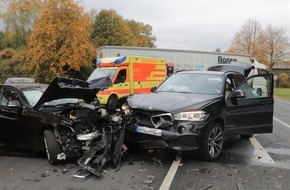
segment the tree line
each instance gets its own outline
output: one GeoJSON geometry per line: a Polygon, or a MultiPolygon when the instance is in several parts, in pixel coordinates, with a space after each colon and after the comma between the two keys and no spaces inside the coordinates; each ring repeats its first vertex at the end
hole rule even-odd
{"type": "Polygon", "coordinates": [[[133,46],[146,47],[155,47],[156,38],[152,33],[152,26],[138,21],[125,19],[113,10],[106,10],[85,12],[82,6],[77,2],[73,0],[48,0],[44,1],[40,0],[33,0],[29,1],[23,0],[1,0],[0,3],[5,6],[5,11],[2,10],[0,15],[5,24],[4,30],[0,31],[0,67],[2,71],[0,79],[2,81],[11,76],[21,76],[34,77],[40,82],[49,82],[57,76],[73,77],[75,78],[86,79],[95,67],[96,48],[106,45],[133,46]]]}
{"type": "MultiPolygon", "coordinates": [[[[150,47],[155,47],[156,38],[152,32],[152,26],[138,21],[125,19],[113,10],[102,10],[98,11],[94,9],[86,13],[82,6],[75,0],[0,0],[0,16],[4,23],[4,28],[0,33],[0,66],[1,70],[0,81],[4,81],[6,78],[14,76],[22,76],[33,77],[42,82],[50,82],[54,77],[59,76],[72,77],[84,79],[91,73],[95,66],[96,48],[106,45],[150,47]]],[[[231,45],[227,52],[247,54],[255,58],[260,62],[266,64],[270,71],[274,65],[289,60],[289,40],[285,33],[285,29],[269,25],[264,29],[256,19],[248,19],[241,27],[238,32],[234,34],[231,45]]]]}

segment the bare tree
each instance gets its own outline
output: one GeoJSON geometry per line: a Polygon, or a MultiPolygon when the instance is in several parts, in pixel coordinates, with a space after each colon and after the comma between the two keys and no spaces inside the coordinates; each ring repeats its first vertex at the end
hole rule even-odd
{"type": "Polygon", "coordinates": [[[231,52],[247,54],[251,56],[256,58],[257,60],[262,61],[263,57],[260,53],[260,49],[261,45],[263,42],[263,30],[260,23],[255,19],[248,19],[242,26],[240,30],[240,31],[235,34],[230,48],[228,51],[231,52]]]}
{"type": "Polygon", "coordinates": [[[241,53],[252,54],[258,42],[259,36],[260,36],[262,32],[262,28],[259,22],[255,19],[248,19],[242,26],[239,32],[237,32],[234,36],[233,41],[232,39],[231,49],[234,49],[241,53]]]}
{"type": "Polygon", "coordinates": [[[264,41],[265,45],[264,50],[263,52],[268,62],[269,66],[269,70],[271,71],[271,70],[275,64],[280,63],[284,61],[288,58],[289,54],[289,49],[290,45],[288,37],[285,34],[285,30],[281,28],[271,26],[270,24],[265,31],[264,41]]]}
{"type": "Polygon", "coordinates": [[[242,53],[247,54],[255,58],[260,62],[268,65],[270,71],[274,65],[278,63],[286,60],[289,55],[289,47],[290,47],[288,38],[285,34],[285,30],[281,28],[276,28],[270,25],[268,26],[266,30],[263,30],[260,23],[255,19],[248,19],[242,26],[240,31],[235,34],[230,48],[227,52],[242,53]]]}

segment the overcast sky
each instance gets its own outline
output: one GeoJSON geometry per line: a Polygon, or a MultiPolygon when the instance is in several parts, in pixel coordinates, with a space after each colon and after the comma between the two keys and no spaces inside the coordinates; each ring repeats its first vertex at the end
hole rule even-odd
{"type": "Polygon", "coordinates": [[[199,50],[206,50],[213,51],[217,48],[221,48],[223,52],[229,48],[234,34],[240,30],[242,25],[250,18],[255,19],[265,28],[269,25],[282,28],[286,30],[286,35],[290,38],[290,0],[198,0],[111,0],[81,0],[86,11],[93,9],[99,11],[103,9],[112,9],[125,19],[132,19],[136,21],[151,25],[153,29],[153,34],[157,39],[156,44],[158,48],[178,49],[199,50]]]}

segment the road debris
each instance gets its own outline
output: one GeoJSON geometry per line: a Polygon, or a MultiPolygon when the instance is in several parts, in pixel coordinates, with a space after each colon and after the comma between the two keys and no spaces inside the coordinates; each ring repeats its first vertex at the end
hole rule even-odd
{"type": "Polygon", "coordinates": [[[158,165],[162,165],[162,161],[154,157],[151,159],[155,162],[154,163],[160,164],[158,165]]]}
{"type": "Polygon", "coordinates": [[[206,190],[211,188],[212,187],[212,183],[210,184],[209,184],[199,189],[200,190],[206,190]]]}
{"type": "Polygon", "coordinates": [[[155,178],[155,176],[153,175],[147,175],[145,182],[144,180],[143,188],[148,189],[152,189],[152,190],[155,188],[150,186],[153,182],[155,178]]]}
{"type": "Polygon", "coordinates": [[[69,172],[69,169],[65,168],[62,170],[62,174],[67,174],[65,173],[69,172]]]}
{"type": "Polygon", "coordinates": [[[237,180],[237,184],[238,190],[244,190],[244,188],[242,182],[238,181],[237,180]]]}
{"type": "Polygon", "coordinates": [[[146,184],[152,184],[154,179],[155,179],[155,176],[151,175],[148,175],[146,180],[143,182],[146,184]]]}
{"type": "Polygon", "coordinates": [[[10,172],[9,170],[11,176],[15,175],[14,174],[14,168],[10,168],[10,172]]]}
{"type": "Polygon", "coordinates": [[[46,177],[50,175],[47,174],[41,174],[41,177],[46,177]]]}
{"type": "Polygon", "coordinates": [[[147,185],[143,185],[143,188],[146,189],[150,189],[154,190],[154,187],[149,186],[147,185]]]}

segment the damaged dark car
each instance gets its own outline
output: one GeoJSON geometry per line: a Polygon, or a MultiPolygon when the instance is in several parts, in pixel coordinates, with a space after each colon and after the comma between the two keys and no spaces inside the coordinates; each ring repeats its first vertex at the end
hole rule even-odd
{"type": "MultiPolygon", "coordinates": [[[[94,139],[99,142],[107,132],[105,131],[104,126],[110,125],[112,126],[116,123],[120,124],[119,115],[113,114],[109,115],[107,110],[99,106],[99,102],[95,94],[100,90],[104,89],[111,85],[111,80],[107,78],[103,78],[95,80],[89,82],[76,79],[68,79],[58,77],[52,81],[49,85],[33,83],[24,83],[0,84],[0,142],[8,146],[34,151],[46,151],[48,159],[51,164],[58,164],[65,160],[72,158],[80,158],[86,150],[90,150],[90,142],[94,139]]],[[[100,152],[105,147],[99,146],[100,152]]],[[[110,144],[115,139],[111,140],[110,144]]]]}
{"type": "Polygon", "coordinates": [[[174,74],[165,80],[161,85],[156,88],[149,94],[135,94],[127,99],[127,105],[132,115],[131,120],[127,127],[126,141],[129,146],[144,148],[166,148],[175,151],[188,154],[198,154],[205,160],[211,161],[218,158],[222,150],[225,136],[232,135],[239,135],[245,138],[250,138],[253,134],[262,133],[271,133],[273,129],[273,76],[270,74],[264,74],[247,77],[252,68],[251,65],[243,64],[241,65],[227,67],[227,65],[210,68],[208,71],[181,71],[174,74]]]}

